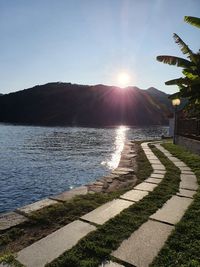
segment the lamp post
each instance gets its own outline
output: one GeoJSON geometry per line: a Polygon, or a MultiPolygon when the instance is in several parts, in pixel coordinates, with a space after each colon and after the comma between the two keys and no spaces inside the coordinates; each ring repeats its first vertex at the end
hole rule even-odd
{"type": "Polygon", "coordinates": [[[180,99],[176,98],[178,99],[172,99],[172,104],[174,108],[174,131],[173,140],[173,144],[176,144],[176,140],[177,126],[177,108],[180,104],[180,102],[181,104],[180,99]]]}

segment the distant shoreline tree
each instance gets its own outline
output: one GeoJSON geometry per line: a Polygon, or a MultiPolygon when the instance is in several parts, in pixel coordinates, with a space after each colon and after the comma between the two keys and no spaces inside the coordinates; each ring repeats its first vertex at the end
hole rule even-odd
{"type": "MultiPolygon", "coordinates": [[[[164,55],[157,56],[157,60],[166,64],[173,65],[183,68],[182,72],[183,76],[182,77],[165,82],[166,85],[177,85],[179,88],[179,92],[175,93],[176,94],[171,95],[171,98],[188,98],[187,110],[193,115],[200,115],[200,50],[196,53],[194,53],[175,32],[173,36],[175,41],[179,46],[183,54],[187,56],[187,59],[182,58],[174,56],[164,55]]],[[[193,17],[189,16],[185,16],[183,20],[196,27],[200,28],[200,18],[193,17]]]]}

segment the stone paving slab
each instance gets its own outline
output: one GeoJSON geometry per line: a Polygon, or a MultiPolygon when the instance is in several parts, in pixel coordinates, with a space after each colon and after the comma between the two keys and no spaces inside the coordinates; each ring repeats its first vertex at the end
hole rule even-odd
{"type": "Polygon", "coordinates": [[[114,170],[113,172],[112,170],[112,174],[121,175],[125,175],[129,174],[129,172],[121,171],[114,170]]]}
{"type": "Polygon", "coordinates": [[[138,267],[148,267],[163,246],[174,227],[169,225],[154,221],[149,220],[145,223],[137,230],[126,240],[122,242],[122,243],[118,249],[112,253],[113,256],[128,263],[138,267]]]}
{"type": "Polygon", "coordinates": [[[150,148],[143,148],[144,152],[148,154],[151,153],[149,154],[154,154],[150,148]]]}
{"type": "Polygon", "coordinates": [[[142,199],[147,195],[150,193],[146,191],[134,190],[133,190],[126,192],[126,193],[119,197],[121,197],[121,198],[136,202],[141,200],[142,199]]]}
{"type": "Polygon", "coordinates": [[[135,189],[145,191],[149,191],[150,192],[154,190],[154,189],[157,185],[156,184],[152,184],[144,182],[142,182],[142,183],[138,185],[135,187],[133,188],[135,189]]]}
{"type": "Polygon", "coordinates": [[[177,158],[173,156],[168,156],[169,160],[173,162],[180,162],[182,161],[177,158]]]}
{"type": "Polygon", "coordinates": [[[135,156],[132,154],[123,154],[122,152],[121,156],[121,160],[119,161],[124,160],[130,160],[135,156]]]}
{"type": "Polygon", "coordinates": [[[159,159],[154,155],[146,155],[148,159],[148,160],[152,159],[156,159],[154,160],[159,159]]]}
{"type": "Polygon", "coordinates": [[[181,167],[181,172],[184,171],[192,171],[191,168],[187,167],[181,167]]]}
{"type": "Polygon", "coordinates": [[[82,238],[92,231],[96,230],[96,227],[81,221],[77,220],[63,227],[51,234],[18,252],[17,259],[18,261],[28,267],[44,267],[45,264],[52,261],[63,253],[71,248],[82,238]]]}
{"type": "Polygon", "coordinates": [[[145,145],[141,144],[141,145],[143,149],[143,150],[147,150],[150,149],[148,145],[145,145]]]}
{"type": "Polygon", "coordinates": [[[153,178],[151,177],[147,179],[144,181],[147,183],[159,184],[162,180],[163,179],[153,178]]]}
{"type": "Polygon", "coordinates": [[[185,189],[193,190],[197,190],[198,188],[197,180],[195,175],[189,175],[181,174],[180,177],[181,177],[180,188],[185,189]]]}
{"type": "Polygon", "coordinates": [[[149,162],[152,164],[161,164],[161,162],[157,159],[149,159],[149,162]]]}
{"type": "Polygon", "coordinates": [[[107,263],[102,263],[102,264],[98,266],[100,267],[123,267],[125,266],[111,261],[107,263]]]}
{"type": "Polygon", "coordinates": [[[143,146],[141,145],[143,150],[145,151],[150,149],[149,148],[148,146],[143,146]]]}
{"type": "Polygon", "coordinates": [[[164,178],[164,174],[154,173],[152,173],[150,177],[153,178],[159,179],[163,179],[164,178]]]}
{"type": "Polygon", "coordinates": [[[54,200],[50,199],[44,199],[39,201],[38,201],[28,205],[22,207],[17,209],[17,211],[19,211],[26,214],[30,214],[32,212],[39,210],[43,208],[51,205],[58,204],[58,202],[54,200]]]}
{"type": "Polygon", "coordinates": [[[103,186],[104,183],[100,181],[96,181],[95,180],[94,185],[99,186],[103,186]]]}
{"type": "Polygon", "coordinates": [[[166,172],[166,170],[156,170],[151,174],[165,174],[166,172]]]}
{"type": "Polygon", "coordinates": [[[152,168],[155,170],[165,170],[165,169],[164,165],[160,164],[152,164],[152,168]]]}
{"type": "Polygon", "coordinates": [[[87,221],[101,225],[103,224],[110,219],[114,217],[118,214],[123,210],[127,208],[132,205],[133,205],[133,202],[125,200],[120,199],[116,199],[116,200],[111,201],[99,207],[83,216],[81,218],[87,221]]]}
{"type": "Polygon", "coordinates": [[[194,175],[194,172],[192,171],[185,171],[181,170],[181,174],[189,174],[194,175]]]}
{"type": "MultiPolygon", "coordinates": [[[[147,152],[145,151],[146,156],[149,158],[153,156],[157,157],[155,155],[153,152],[147,152]]],[[[157,159],[158,158],[156,158],[156,159],[157,159]]]]}
{"type": "Polygon", "coordinates": [[[181,167],[187,167],[187,165],[185,163],[181,162],[179,162],[173,161],[173,164],[177,167],[181,169],[183,168],[181,167]]]}
{"type": "Polygon", "coordinates": [[[145,153],[146,154],[153,154],[154,156],[154,154],[150,148],[143,148],[143,150],[145,153]]]}
{"type": "Polygon", "coordinates": [[[193,198],[193,197],[196,193],[196,191],[181,189],[178,190],[180,191],[176,194],[179,196],[193,198]]]}
{"type": "Polygon", "coordinates": [[[133,168],[121,167],[116,168],[114,171],[121,172],[134,172],[133,168]]]}
{"type": "Polygon", "coordinates": [[[80,186],[82,187],[75,188],[71,190],[67,191],[64,192],[58,195],[51,197],[51,199],[60,201],[64,201],[62,202],[69,200],[78,195],[84,195],[88,193],[88,189],[87,186],[80,186]]]}
{"type": "Polygon", "coordinates": [[[156,220],[171,224],[173,224],[173,225],[179,222],[182,217],[189,206],[193,200],[189,198],[182,197],[176,196],[174,196],[168,200],[161,209],[160,208],[157,212],[150,216],[150,218],[156,220]]]}
{"type": "Polygon", "coordinates": [[[7,213],[0,215],[0,231],[2,231],[10,228],[25,222],[29,220],[28,219],[22,215],[19,214],[15,212],[11,212],[7,213]]]}
{"type": "Polygon", "coordinates": [[[120,160],[120,162],[118,166],[119,167],[129,167],[127,168],[131,167],[132,163],[131,164],[131,160],[120,160]]]}

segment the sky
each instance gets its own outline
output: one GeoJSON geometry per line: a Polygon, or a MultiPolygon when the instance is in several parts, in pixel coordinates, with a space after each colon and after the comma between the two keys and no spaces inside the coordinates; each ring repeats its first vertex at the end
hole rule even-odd
{"type": "Polygon", "coordinates": [[[200,49],[200,30],[184,22],[184,15],[200,17],[200,0],[0,0],[0,93],[4,94],[42,84],[58,81],[92,85],[97,84],[118,85],[117,75],[122,72],[128,73],[131,77],[129,85],[145,89],[153,87],[170,94],[176,92],[177,88],[173,86],[166,86],[163,82],[181,76],[181,69],[176,67],[157,62],[156,56],[164,54],[184,57],[173,38],[173,33],[177,33],[195,53],[200,49]]]}

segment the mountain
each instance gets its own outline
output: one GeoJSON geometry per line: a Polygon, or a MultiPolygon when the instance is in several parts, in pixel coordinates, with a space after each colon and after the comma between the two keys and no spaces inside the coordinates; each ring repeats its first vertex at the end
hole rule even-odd
{"type": "Polygon", "coordinates": [[[146,92],[151,96],[159,101],[160,105],[163,105],[163,109],[164,108],[168,107],[166,108],[170,111],[173,112],[173,107],[171,103],[171,99],[170,101],[168,98],[170,95],[163,92],[153,87],[151,87],[147,89],[146,92]]]}
{"type": "Polygon", "coordinates": [[[94,126],[98,127],[103,126],[113,126],[122,124],[127,125],[168,125],[168,120],[167,116],[169,112],[168,95],[154,88],[150,88],[147,90],[142,90],[136,87],[129,87],[122,89],[118,87],[101,85],[102,84],[91,86],[56,82],[43,85],[38,85],[32,88],[4,95],[0,97],[0,122],[14,123],[35,125],[64,126],[94,126]]]}

